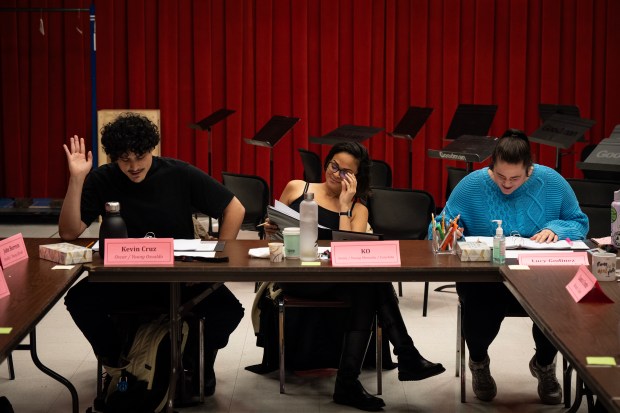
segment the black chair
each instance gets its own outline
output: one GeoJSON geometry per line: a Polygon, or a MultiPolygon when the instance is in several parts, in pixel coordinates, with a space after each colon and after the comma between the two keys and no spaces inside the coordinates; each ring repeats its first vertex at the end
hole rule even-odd
{"type": "MultiPolygon", "coordinates": [[[[383,234],[384,239],[394,239],[398,240],[405,239],[421,240],[427,238],[428,228],[432,214],[435,210],[435,203],[431,194],[422,190],[385,188],[373,188],[370,189],[372,193],[368,200],[369,220],[374,232],[383,234]]],[[[426,316],[428,296],[428,283],[425,283],[423,310],[423,316],[426,316]]],[[[402,296],[402,283],[398,282],[400,296],[402,296]]]]}
{"type": "Polygon", "coordinates": [[[390,165],[384,161],[378,160],[373,159],[371,163],[370,172],[370,187],[392,187],[392,171],[390,165]]]}
{"type": "Polygon", "coordinates": [[[298,150],[301,156],[302,162],[304,169],[304,176],[303,174],[304,181],[314,183],[318,183],[322,182],[322,175],[323,169],[321,160],[319,156],[313,152],[300,148],[298,150]]]}
{"type": "Polygon", "coordinates": [[[567,179],[576,196],[582,211],[588,216],[590,226],[587,238],[608,236],[610,233],[610,206],[614,196],[614,192],[620,189],[620,182],[593,180],[567,179]]]}
{"type": "Polygon", "coordinates": [[[453,167],[448,166],[447,169],[448,172],[447,177],[446,193],[445,196],[447,201],[452,191],[456,186],[468,173],[466,169],[453,167]]]}
{"type": "MultiPolygon", "coordinates": [[[[296,297],[282,293],[277,299],[278,309],[278,326],[279,366],[279,371],[280,393],[285,394],[285,375],[286,371],[285,364],[285,308],[348,308],[349,304],[345,300],[333,299],[312,299],[296,297]]],[[[377,317],[375,315],[374,332],[376,347],[376,369],[377,391],[378,396],[382,394],[382,330],[377,317]]]]}
{"type": "Polygon", "coordinates": [[[260,239],[264,239],[264,232],[263,227],[258,227],[259,224],[263,222],[267,212],[267,207],[269,204],[269,187],[265,180],[258,176],[250,175],[236,174],[222,171],[223,183],[240,201],[245,208],[245,216],[242,224],[241,229],[253,231],[258,231],[260,239]]]}

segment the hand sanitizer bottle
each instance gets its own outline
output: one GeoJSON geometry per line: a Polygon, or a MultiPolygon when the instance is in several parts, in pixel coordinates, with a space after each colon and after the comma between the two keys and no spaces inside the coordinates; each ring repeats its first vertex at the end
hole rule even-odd
{"type": "Polygon", "coordinates": [[[495,235],[493,238],[493,261],[492,259],[493,264],[500,264],[500,265],[505,263],[505,237],[503,233],[503,228],[501,227],[502,223],[502,220],[494,220],[491,222],[496,222],[498,225],[495,235]]]}

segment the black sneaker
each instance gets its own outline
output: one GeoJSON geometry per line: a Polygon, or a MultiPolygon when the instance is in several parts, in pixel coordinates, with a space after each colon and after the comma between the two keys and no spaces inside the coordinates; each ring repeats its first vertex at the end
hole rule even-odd
{"type": "Polygon", "coordinates": [[[562,403],[562,389],[556,377],[556,363],[554,362],[546,366],[539,366],[536,360],[535,354],[530,361],[529,366],[531,374],[538,379],[538,393],[541,400],[544,404],[554,405],[562,403]]]}

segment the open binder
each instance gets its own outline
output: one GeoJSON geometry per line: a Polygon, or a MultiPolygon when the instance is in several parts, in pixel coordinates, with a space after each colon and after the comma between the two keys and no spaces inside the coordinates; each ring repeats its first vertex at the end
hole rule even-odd
{"type": "MultiPolygon", "coordinates": [[[[284,228],[291,227],[300,227],[300,220],[299,213],[291,208],[276,200],[274,206],[269,205],[267,208],[267,214],[270,222],[275,224],[279,227],[279,231],[275,236],[275,238],[281,241],[283,240],[282,231],[284,228]]],[[[318,239],[332,239],[331,230],[329,228],[319,225],[318,239]]]]}

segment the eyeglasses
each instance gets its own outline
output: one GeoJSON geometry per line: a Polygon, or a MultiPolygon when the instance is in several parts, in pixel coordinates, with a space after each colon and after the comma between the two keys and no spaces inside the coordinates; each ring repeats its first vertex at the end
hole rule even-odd
{"type": "Polygon", "coordinates": [[[355,174],[356,173],[349,169],[344,168],[340,168],[336,161],[330,161],[329,164],[329,170],[333,173],[338,173],[341,179],[345,179],[346,175],[350,173],[350,174],[355,175],[355,174]]]}

